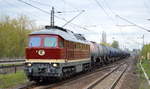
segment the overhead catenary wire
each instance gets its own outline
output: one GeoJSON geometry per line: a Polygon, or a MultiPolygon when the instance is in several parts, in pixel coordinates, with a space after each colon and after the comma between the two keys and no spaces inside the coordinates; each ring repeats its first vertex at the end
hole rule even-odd
{"type": "MultiPolygon", "coordinates": [[[[17,8],[19,8],[24,11],[27,11],[21,8],[17,5],[13,3],[11,3],[6,0],[3,1],[10,6],[17,8]]],[[[42,18],[40,16],[35,14],[28,11],[27,12],[29,13],[33,15],[35,16],[33,17],[42,18]]]]}
{"type": "Polygon", "coordinates": [[[145,28],[132,22],[118,15],[115,16],[131,24],[136,26],[137,27],[149,32],[150,32],[150,29],[145,28]]]}
{"type": "MultiPolygon", "coordinates": [[[[145,30],[149,32],[150,32],[150,30],[136,24],[128,20],[121,16],[117,14],[113,11],[112,10],[108,5],[107,5],[110,10],[113,14],[115,14],[116,17],[118,17],[123,20],[137,27],[145,30]]],[[[105,10],[100,3],[96,0],[95,0],[99,6],[103,9],[104,12],[108,15],[105,10]]],[[[106,4],[108,3],[104,0],[106,4]]]]}
{"type": "MultiPolygon", "coordinates": [[[[115,25],[117,25],[116,19],[115,21],[114,18],[111,17],[109,12],[108,14],[107,12],[100,2],[98,0],[94,0],[97,4],[103,11],[106,15],[108,17],[109,17],[112,22],[113,22],[114,26],[116,26],[116,28],[120,29],[115,25]]],[[[113,12],[113,11],[108,5],[106,1],[105,2],[105,3],[110,11],[111,11],[112,15],[113,13],[115,17],[115,12],[113,12]]]]}
{"type": "MultiPolygon", "coordinates": [[[[32,7],[42,12],[50,15],[50,12],[44,10],[31,4],[26,2],[22,0],[17,0],[32,7]]],[[[90,30],[86,28],[76,24],[72,23],[71,24],[76,26],[85,30],[90,30]]],[[[56,15],[54,15],[55,17],[62,20],[66,22],[68,22],[66,19],[59,17],[56,15]]]]}
{"type": "MultiPolygon", "coordinates": [[[[150,32],[150,30],[143,27],[134,23],[135,22],[132,22],[117,14],[113,11],[106,1],[107,0],[104,0],[104,1],[108,8],[111,12],[113,14],[117,17],[118,17],[123,20],[129,23],[130,24],[132,25],[118,25],[118,24],[115,26],[124,26],[122,27],[131,26],[135,26],[139,28],[147,31],[150,32]]],[[[121,32],[121,28],[119,28],[120,30],[121,32]]],[[[122,33],[122,35],[123,35],[123,34],[122,33]]]]}
{"type": "MultiPolygon", "coordinates": [[[[101,1],[95,0],[94,0],[97,4],[103,11],[106,15],[107,16],[107,18],[108,16],[113,23],[115,27],[116,26],[117,29],[121,30],[117,25],[116,19],[115,21],[114,18],[110,16],[110,13],[107,13],[107,12],[100,2],[101,1]]],[[[105,2],[105,3],[110,11],[111,11],[112,15],[113,13],[115,17],[115,15],[114,12],[112,10],[108,5],[106,1],[105,2]]]]}
{"type": "MultiPolygon", "coordinates": [[[[105,4],[112,14],[113,15],[115,16],[115,12],[113,11],[109,5],[106,0],[103,0],[105,4]]],[[[122,34],[123,37],[123,35],[121,31],[121,29],[122,28],[118,27],[118,24],[117,20],[114,21],[116,21],[116,25],[114,26],[117,26],[117,27],[121,33],[122,34]]],[[[113,35],[114,35],[114,34],[113,33],[113,35]]],[[[113,38],[113,40],[114,40],[114,39],[113,38]]]]}
{"type": "Polygon", "coordinates": [[[84,12],[84,10],[82,11],[70,20],[61,27],[63,27],[70,23],[72,21],[84,12]]]}
{"type": "MultiPolygon", "coordinates": [[[[52,7],[53,6],[42,2],[44,2],[36,1],[36,0],[28,0],[32,2],[36,3],[43,6],[48,6],[48,7],[52,7]]],[[[56,9],[56,11],[58,11],[57,13],[74,13],[74,12],[78,12],[82,10],[78,10],[75,8],[76,10],[71,10],[71,11],[62,11],[61,12],[57,10],[56,8],[55,9],[56,9]]],[[[66,4],[67,2],[64,1],[64,0],[62,0],[66,4]]],[[[71,5],[68,4],[70,7],[71,5]]],[[[57,7],[55,6],[55,7],[57,7]]]]}
{"type": "MultiPolygon", "coordinates": [[[[35,0],[28,0],[31,2],[36,3],[42,6],[53,7],[52,5],[45,3],[35,0]]],[[[55,11],[58,11],[58,9],[61,9],[57,7],[57,9],[55,5],[55,7],[55,11]]]]}
{"type": "Polygon", "coordinates": [[[116,14],[115,13],[108,4],[106,0],[104,0],[104,1],[108,8],[111,12],[112,14],[116,14]]]}
{"type": "MultiPolygon", "coordinates": [[[[85,27],[81,26],[77,24],[71,23],[73,25],[84,30],[90,30],[85,27]]],[[[58,17],[57,15],[54,16],[66,22],[69,22],[64,18],[58,17]]]]}
{"type": "Polygon", "coordinates": [[[41,11],[45,13],[50,14],[50,12],[48,12],[40,8],[33,5],[22,0],[17,0],[28,5],[41,11]]]}
{"type": "MultiPolygon", "coordinates": [[[[44,10],[31,4],[26,2],[22,0],[17,0],[28,5],[38,10],[40,10],[40,11],[50,15],[50,12],[44,10]]],[[[67,22],[67,20],[63,18],[61,18],[55,15],[55,17],[64,21],[67,22]]]]}
{"type": "MultiPolygon", "coordinates": [[[[107,13],[107,12],[100,2],[98,0],[94,0],[97,4],[103,11],[106,15],[114,24],[116,27],[116,21],[111,17],[109,13],[107,13]]],[[[113,13],[112,9],[111,12],[113,13]]],[[[109,6],[108,8],[110,9],[109,6]]]]}
{"type": "Polygon", "coordinates": [[[30,0],[28,1],[34,2],[41,5],[46,6],[50,6],[53,7],[51,5],[44,3],[40,2],[36,0],[30,0]]]}
{"type": "Polygon", "coordinates": [[[94,0],[97,4],[104,12],[109,18],[109,15],[105,10],[101,4],[100,4],[98,0],[94,0]]]}
{"type": "Polygon", "coordinates": [[[72,5],[73,4],[66,2],[68,1],[62,0],[60,0],[72,8],[77,9],[75,10],[79,10],[77,8],[72,5]]]}
{"type": "MultiPolygon", "coordinates": [[[[133,43],[139,44],[139,42],[135,42],[134,40],[132,40],[133,39],[133,36],[132,39],[129,39],[129,38],[125,38],[128,37],[128,35],[127,36],[125,35],[125,33],[123,33],[121,29],[122,29],[121,27],[129,27],[129,26],[136,26],[132,24],[132,25],[116,25],[120,27],[120,32],[121,32],[121,35],[122,37],[125,37],[121,40],[126,41],[126,42],[131,41],[133,43]],[[125,36],[126,36],[126,37],[125,36]]],[[[134,36],[137,36],[137,34],[135,33],[134,36]]],[[[127,43],[126,45],[128,45],[127,43]]],[[[119,18],[118,18],[119,19],[119,18]]]]}

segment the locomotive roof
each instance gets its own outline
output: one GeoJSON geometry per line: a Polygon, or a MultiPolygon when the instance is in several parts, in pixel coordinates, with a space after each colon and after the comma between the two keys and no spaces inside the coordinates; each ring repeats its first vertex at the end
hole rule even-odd
{"type": "Polygon", "coordinates": [[[30,33],[31,35],[34,34],[55,34],[60,36],[66,40],[71,41],[82,43],[88,44],[89,42],[84,38],[85,37],[80,34],[74,33],[72,31],[56,26],[50,27],[52,26],[46,26],[44,30],[43,28],[42,30],[30,33]]]}

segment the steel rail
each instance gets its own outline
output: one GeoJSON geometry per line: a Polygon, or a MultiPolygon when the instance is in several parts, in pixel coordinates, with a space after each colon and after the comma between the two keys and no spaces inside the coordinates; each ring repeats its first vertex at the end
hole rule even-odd
{"type": "MultiPolygon", "coordinates": [[[[84,88],[85,89],[92,89],[98,84],[101,82],[110,75],[114,72],[120,68],[120,66],[124,65],[125,63],[125,62],[119,65],[119,66],[108,73],[107,73],[104,75],[99,79],[98,79],[89,85],[84,88]]],[[[110,87],[110,89],[111,89],[111,88],[110,87]]],[[[112,89],[113,89],[113,88],[112,87],[112,89]]]]}
{"type": "Polygon", "coordinates": [[[115,89],[116,86],[122,77],[125,73],[128,67],[126,65],[126,67],[122,73],[121,74],[111,86],[110,89],[115,89]]]}

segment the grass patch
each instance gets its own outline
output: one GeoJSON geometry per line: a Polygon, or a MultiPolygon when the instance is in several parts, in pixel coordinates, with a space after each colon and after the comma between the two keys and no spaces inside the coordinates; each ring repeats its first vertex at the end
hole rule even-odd
{"type": "Polygon", "coordinates": [[[143,67],[149,78],[150,78],[150,60],[143,59],[141,63],[143,67]]]}
{"type": "Polygon", "coordinates": [[[6,88],[10,88],[19,84],[25,83],[27,80],[27,78],[24,72],[25,71],[18,71],[18,72],[10,74],[0,75],[0,88],[3,88],[1,89],[6,88]]]}
{"type": "MultiPolygon", "coordinates": [[[[150,86],[149,86],[147,81],[141,68],[140,63],[137,63],[137,72],[139,73],[139,81],[140,81],[139,89],[150,89],[150,86]]],[[[142,65],[145,65],[146,66],[147,65],[147,62],[146,62],[147,60],[145,61],[145,60],[143,62],[142,65]],[[146,63],[146,64],[145,64],[146,63]]]]}

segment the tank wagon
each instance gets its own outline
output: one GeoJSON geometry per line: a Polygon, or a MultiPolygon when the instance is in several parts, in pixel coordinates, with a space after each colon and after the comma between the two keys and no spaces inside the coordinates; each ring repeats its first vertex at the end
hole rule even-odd
{"type": "Polygon", "coordinates": [[[75,33],[69,30],[56,26],[45,26],[47,27],[43,30],[37,31],[30,34],[29,35],[29,39],[28,46],[26,49],[26,54],[25,71],[28,78],[32,81],[32,80],[38,82],[45,79],[60,79],[65,78],[80,72],[89,70],[92,67],[97,66],[103,64],[111,63],[112,62],[126,57],[130,54],[121,50],[110,47],[105,46],[98,44],[95,42],[91,42],[85,39],[83,35],[75,33]]]}
{"type": "Polygon", "coordinates": [[[106,46],[104,46],[94,42],[90,42],[90,46],[91,60],[91,64],[94,65],[108,64],[109,63],[122,59],[126,57],[128,57],[131,55],[127,52],[123,51],[119,49],[114,48],[106,46]]]}

